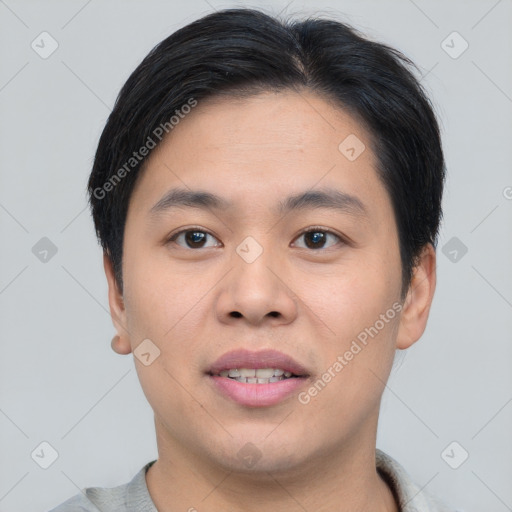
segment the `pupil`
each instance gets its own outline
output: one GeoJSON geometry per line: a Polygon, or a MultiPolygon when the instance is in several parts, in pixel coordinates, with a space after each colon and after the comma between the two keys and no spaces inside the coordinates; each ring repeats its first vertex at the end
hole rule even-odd
{"type": "Polygon", "coordinates": [[[186,240],[189,245],[194,245],[204,241],[206,233],[198,232],[191,231],[186,233],[186,240]]]}
{"type": "Polygon", "coordinates": [[[325,234],[321,232],[308,232],[310,233],[306,233],[306,237],[305,238],[307,247],[308,245],[311,249],[311,244],[307,241],[311,239],[313,243],[313,247],[312,248],[317,248],[318,246],[314,244],[318,244],[320,242],[325,241],[325,234]]]}

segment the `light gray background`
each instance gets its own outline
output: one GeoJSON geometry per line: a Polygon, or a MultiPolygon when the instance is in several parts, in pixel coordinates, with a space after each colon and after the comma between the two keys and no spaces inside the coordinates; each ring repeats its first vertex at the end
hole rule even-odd
{"type": "MultiPolygon", "coordinates": [[[[115,355],[109,343],[114,331],[108,311],[107,292],[100,252],[86,205],[85,187],[97,141],[118,91],[131,72],[153,46],[176,29],[214,9],[241,5],[217,0],[157,1],[30,1],[0,0],[0,216],[2,239],[0,274],[1,347],[0,368],[0,512],[45,511],[89,485],[113,486],[125,482],[157,455],[152,414],[139,385],[132,357],[115,355]],[[48,59],[42,59],[30,46],[43,30],[49,32],[60,46],[48,59]],[[60,454],[48,469],[41,469],[30,455],[45,440],[60,454]],[[47,236],[59,250],[46,264],[33,255],[32,246],[47,236]]],[[[512,132],[512,4],[510,0],[454,1],[295,1],[289,5],[285,13],[333,15],[354,25],[373,37],[397,47],[419,64],[441,120],[449,175],[444,202],[445,216],[438,249],[438,284],[428,327],[422,339],[398,359],[383,398],[377,446],[399,460],[418,483],[464,512],[504,512],[512,509],[512,271],[512,152],[510,143],[512,132]],[[470,45],[456,60],[446,53],[440,43],[456,30],[470,45]],[[457,469],[450,468],[440,454],[454,440],[461,446],[450,453],[455,461],[465,449],[470,457],[457,469]],[[469,249],[453,263],[441,250],[455,236],[469,249]]],[[[250,2],[277,14],[289,3],[275,0],[250,2]]],[[[447,43],[460,49],[461,40],[447,43]]]]}

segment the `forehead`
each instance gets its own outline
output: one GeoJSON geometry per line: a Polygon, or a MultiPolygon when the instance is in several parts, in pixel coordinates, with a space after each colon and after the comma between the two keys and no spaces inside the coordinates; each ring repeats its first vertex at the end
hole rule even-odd
{"type": "MultiPolygon", "coordinates": [[[[288,153],[290,158],[298,157],[307,158],[306,151],[312,152],[315,157],[320,151],[333,161],[339,156],[340,150],[339,144],[350,135],[353,142],[365,140],[370,143],[370,136],[359,122],[332,102],[310,91],[296,91],[287,90],[279,92],[263,92],[244,98],[224,96],[215,96],[198,102],[198,106],[175,127],[159,147],[172,150],[173,142],[181,142],[193,133],[193,137],[201,140],[202,146],[197,148],[203,153],[205,149],[219,153],[225,152],[258,153],[258,159],[263,160],[288,153]],[[267,148],[269,153],[261,152],[261,148],[267,148]]],[[[198,151],[188,157],[200,156],[198,151]]],[[[371,152],[365,156],[371,159],[371,152]]],[[[358,143],[358,151],[363,148],[358,143]]],[[[354,156],[348,153],[348,157],[354,156]]]]}
{"type": "Polygon", "coordinates": [[[348,114],[314,93],[289,91],[277,93],[263,93],[245,98],[214,97],[201,102],[175,126],[169,134],[151,154],[131,199],[147,213],[163,200],[166,192],[177,187],[191,191],[209,192],[223,198],[235,209],[258,206],[268,209],[269,201],[275,204],[275,213],[282,212],[283,198],[318,189],[335,189],[348,196],[358,197],[370,214],[388,197],[376,173],[376,159],[371,149],[371,138],[361,124],[348,114]]]}

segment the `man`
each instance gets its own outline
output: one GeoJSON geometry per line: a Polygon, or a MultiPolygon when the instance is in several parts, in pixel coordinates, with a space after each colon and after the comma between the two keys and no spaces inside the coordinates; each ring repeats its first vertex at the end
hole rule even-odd
{"type": "Polygon", "coordinates": [[[111,313],[117,333],[111,346],[119,355],[133,353],[139,380],[154,413],[159,458],[146,464],[131,482],[111,489],[91,487],[53,510],[148,511],[258,511],[263,509],[349,512],[445,511],[450,510],[414,483],[398,463],[375,446],[380,402],[397,349],[406,349],[419,339],[425,328],[436,282],[435,262],[445,168],[437,122],[427,97],[408,67],[411,63],[395,50],[366,39],[348,26],[333,20],[280,21],[256,10],[234,9],[213,13],[182,28],[154,48],[125,83],[100,139],[89,183],[90,201],[97,234],[103,247],[111,313]]]}

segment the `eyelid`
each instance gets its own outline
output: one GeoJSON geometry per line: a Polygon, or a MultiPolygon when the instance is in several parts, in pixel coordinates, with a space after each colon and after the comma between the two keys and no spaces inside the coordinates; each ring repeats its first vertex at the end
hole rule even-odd
{"type": "MultiPolygon", "coordinates": [[[[199,226],[187,226],[189,227],[179,228],[179,230],[172,233],[165,239],[165,244],[171,243],[175,243],[175,239],[180,235],[187,232],[196,231],[204,233],[211,236],[221,244],[218,246],[224,246],[215,235],[208,230],[199,226]]],[[[177,245],[185,249],[197,250],[198,249],[193,249],[176,244],[177,245]]],[[[208,249],[213,247],[207,247],[208,249]]],[[[199,248],[202,249],[204,248],[199,248]]]]}
{"type": "MultiPolygon", "coordinates": [[[[338,244],[334,244],[332,247],[334,247],[340,243],[344,244],[348,244],[348,240],[340,234],[328,228],[320,226],[309,226],[300,232],[294,239],[294,241],[300,237],[307,233],[314,232],[323,232],[335,236],[339,240],[338,244]]],[[[328,250],[330,247],[326,248],[328,249],[321,248],[316,250],[312,249],[313,252],[319,252],[328,250]]],[[[302,249],[304,248],[299,248],[302,249]]]]}
{"type": "MultiPolygon", "coordinates": [[[[307,233],[318,231],[319,232],[323,232],[335,236],[339,240],[338,244],[333,244],[332,248],[340,243],[345,244],[349,244],[349,240],[344,236],[336,232],[331,229],[320,226],[310,226],[305,228],[294,237],[292,243],[300,237],[307,233]]],[[[181,228],[177,231],[169,235],[166,239],[165,244],[172,242],[174,243],[177,237],[182,234],[192,231],[198,231],[209,235],[219,242],[221,247],[224,246],[215,235],[208,230],[199,226],[189,226],[187,227],[181,228]]],[[[312,249],[312,251],[317,252],[328,250],[330,247],[326,249],[322,248],[316,250],[312,249]]],[[[176,244],[180,247],[192,250],[199,250],[183,246],[176,244]]],[[[201,247],[198,249],[204,249],[206,248],[201,247]]],[[[205,247],[208,249],[213,247],[205,247]]]]}

